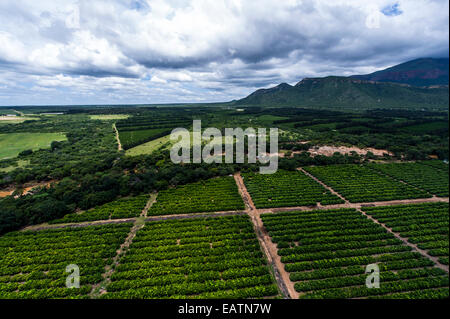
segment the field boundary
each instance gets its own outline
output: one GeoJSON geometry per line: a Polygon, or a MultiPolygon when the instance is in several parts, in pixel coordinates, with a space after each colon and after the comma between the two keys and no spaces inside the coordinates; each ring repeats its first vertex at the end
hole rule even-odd
{"type": "Polygon", "coordinates": [[[438,260],[438,257],[434,257],[430,255],[424,250],[419,248],[416,244],[410,243],[407,239],[403,237],[398,233],[395,232],[390,228],[383,223],[379,221],[375,218],[369,215],[361,209],[357,209],[357,211],[364,215],[366,217],[373,222],[379,225],[385,229],[388,232],[400,240],[406,245],[410,247],[415,251],[419,253],[423,256],[429,259],[435,263],[435,266],[447,272],[448,274],[449,270],[449,266],[441,264],[438,260]]]}
{"type": "Polygon", "coordinates": [[[106,289],[107,285],[111,282],[111,277],[115,270],[118,265],[119,265],[121,257],[125,255],[127,250],[131,244],[138,231],[143,228],[145,224],[138,219],[137,218],[130,230],[125,240],[120,246],[112,260],[111,264],[105,266],[105,272],[102,274],[103,280],[99,283],[93,286],[90,295],[91,298],[95,298],[101,295],[106,293],[106,289]]]}
{"type": "Polygon", "coordinates": [[[246,213],[249,216],[262,250],[266,257],[266,259],[271,266],[279,289],[286,298],[293,299],[298,299],[298,294],[289,278],[289,274],[286,272],[282,263],[276,247],[271,240],[260,217],[260,214],[256,208],[239,172],[233,175],[243,200],[247,207],[246,213]]]}
{"type": "Polygon", "coordinates": [[[302,172],[307,176],[311,178],[318,183],[323,187],[328,190],[334,195],[335,195],[341,199],[344,200],[345,204],[350,204],[350,202],[342,195],[329,186],[327,185],[322,181],[313,175],[303,169],[303,168],[300,167],[296,169],[302,172]]]}
{"type": "Polygon", "coordinates": [[[382,176],[386,176],[391,178],[394,179],[394,180],[409,186],[421,191],[429,194],[433,197],[439,197],[429,191],[411,184],[399,178],[384,172],[380,171],[377,170],[369,166],[367,167],[375,172],[376,172],[382,176]]]}
{"type": "Polygon", "coordinates": [[[122,145],[120,141],[119,133],[116,126],[116,122],[115,124],[114,122],[112,126],[115,132],[115,136],[118,144],[118,151],[122,151],[123,149],[122,145]]]}
{"type": "Polygon", "coordinates": [[[300,294],[295,289],[294,282],[290,281],[290,276],[283,264],[276,245],[272,241],[264,225],[260,215],[264,213],[277,213],[295,211],[330,210],[344,208],[352,208],[373,222],[379,225],[403,243],[433,262],[435,266],[449,273],[449,267],[440,263],[437,257],[430,256],[427,252],[419,248],[385,225],[363,211],[364,207],[390,206],[410,204],[417,204],[435,202],[449,202],[449,197],[438,197],[384,201],[355,203],[351,203],[330,187],[299,167],[303,173],[316,181],[332,193],[344,200],[345,204],[336,204],[323,206],[318,203],[314,206],[280,207],[257,209],[251,197],[239,172],[233,175],[236,184],[240,195],[246,207],[245,211],[224,211],[148,216],[148,211],[155,201],[158,193],[153,193],[139,217],[113,220],[102,220],[86,222],[25,227],[23,230],[40,230],[71,227],[83,227],[108,224],[134,222],[127,237],[118,250],[113,260],[112,264],[105,266],[105,271],[102,275],[104,279],[98,284],[93,287],[90,296],[95,299],[106,292],[106,287],[110,280],[111,276],[120,262],[121,257],[125,255],[137,232],[144,227],[145,222],[178,219],[207,218],[218,218],[223,216],[240,215],[249,215],[257,239],[275,278],[277,286],[284,298],[293,299],[298,299],[300,294]]]}
{"type": "Polygon", "coordinates": [[[238,188],[240,194],[243,200],[246,207],[247,207],[246,211],[251,211],[256,210],[256,206],[255,206],[251,197],[251,196],[247,190],[240,172],[233,174],[234,178],[238,188]]]}
{"type": "Polygon", "coordinates": [[[104,279],[98,284],[94,286],[90,294],[90,298],[95,298],[107,292],[106,287],[111,281],[111,275],[115,272],[116,268],[120,263],[120,259],[125,255],[127,250],[130,246],[138,231],[145,226],[145,217],[147,216],[147,212],[156,200],[157,193],[152,193],[144,208],[141,213],[139,217],[135,218],[134,223],[129,232],[128,235],[117,251],[110,265],[105,266],[105,271],[102,275],[104,279]]]}
{"type": "MultiPolygon", "coordinates": [[[[449,203],[449,198],[433,197],[434,198],[429,198],[405,200],[399,200],[361,203],[339,204],[321,206],[303,206],[279,207],[259,209],[254,209],[258,214],[287,212],[294,211],[330,210],[332,209],[349,208],[357,209],[366,207],[389,206],[441,202],[449,203]]],[[[37,231],[49,229],[73,227],[82,227],[95,226],[107,224],[124,223],[131,223],[136,221],[139,217],[130,217],[132,218],[100,220],[59,224],[44,224],[28,226],[19,231],[37,231]]],[[[182,214],[176,214],[145,216],[145,221],[156,221],[168,219],[203,218],[201,217],[216,217],[232,215],[241,215],[248,214],[248,210],[244,211],[227,211],[205,212],[182,214]]]]}

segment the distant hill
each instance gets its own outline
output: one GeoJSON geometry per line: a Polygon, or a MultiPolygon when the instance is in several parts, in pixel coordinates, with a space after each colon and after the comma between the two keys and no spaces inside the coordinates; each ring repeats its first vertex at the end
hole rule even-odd
{"type": "Polygon", "coordinates": [[[415,60],[409,61],[389,68],[365,75],[356,75],[351,77],[364,80],[399,83],[407,84],[415,86],[424,86],[445,85],[449,84],[449,58],[421,58],[415,60]]]}
{"type": "MultiPolygon", "coordinates": [[[[430,109],[437,109],[448,110],[449,98],[448,85],[434,85],[430,87],[418,87],[407,84],[368,80],[358,78],[363,76],[342,77],[334,76],[330,76],[322,78],[305,78],[294,86],[284,83],[269,89],[259,89],[245,98],[233,102],[234,105],[261,106],[289,106],[323,108],[333,109],[337,108],[360,109],[383,108],[430,109]]],[[[397,66],[398,72],[407,65],[420,65],[419,60],[414,60],[397,66]]],[[[447,84],[448,82],[448,69],[447,71],[447,84]]],[[[432,59],[433,61],[442,59],[432,59]]],[[[438,77],[443,81],[441,76],[438,77]]]]}

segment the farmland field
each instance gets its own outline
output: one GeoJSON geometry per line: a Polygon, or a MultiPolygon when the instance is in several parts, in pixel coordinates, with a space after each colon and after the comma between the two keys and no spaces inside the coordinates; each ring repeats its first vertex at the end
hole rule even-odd
{"type": "Polygon", "coordinates": [[[394,178],[405,182],[416,187],[427,191],[431,194],[443,197],[448,197],[449,193],[449,174],[434,167],[417,163],[392,163],[388,164],[370,164],[370,167],[394,178]]]}
{"type": "Polygon", "coordinates": [[[39,118],[37,117],[25,117],[13,116],[15,117],[7,116],[1,116],[0,114],[0,124],[12,124],[21,123],[25,121],[35,120],[39,120],[39,118]]]}
{"type": "Polygon", "coordinates": [[[318,183],[300,171],[284,171],[280,170],[273,174],[262,174],[248,173],[242,174],[247,189],[251,195],[254,203],[257,208],[316,205],[319,201],[323,205],[334,204],[338,204],[344,201],[331,193],[318,183]]]}
{"type": "Polygon", "coordinates": [[[362,297],[385,298],[443,298],[449,296],[449,282],[448,273],[434,266],[432,261],[415,252],[411,252],[411,248],[357,211],[350,209],[324,210],[302,212],[295,212],[261,215],[264,225],[272,239],[278,245],[278,252],[300,298],[358,298],[362,297]],[[365,266],[375,263],[379,266],[380,272],[380,288],[372,289],[365,287],[366,279],[365,266]]]}
{"type": "Polygon", "coordinates": [[[244,215],[203,219],[197,218],[182,220],[171,220],[152,222],[147,222],[144,228],[139,230],[132,244],[111,278],[111,282],[107,287],[105,298],[246,298],[272,296],[278,295],[278,291],[268,267],[248,217],[244,215]]]}
{"type": "Polygon", "coordinates": [[[427,134],[438,131],[447,130],[448,133],[449,126],[448,121],[437,121],[435,122],[431,122],[422,124],[418,124],[404,127],[403,130],[410,132],[421,134],[427,134]]]}
{"type": "Polygon", "coordinates": [[[150,215],[182,214],[201,212],[207,212],[233,210],[244,210],[245,207],[233,177],[228,176],[226,177],[216,178],[185,185],[165,190],[159,192],[155,203],[153,204],[148,213],[150,215]]]}
{"type": "Polygon", "coordinates": [[[417,162],[423,165],[431,166],[440,170],[441,170],[445,171],[448,175],[449,171],[449,164],[439,160],[433,160],[429,161],[423,161],[417,162]]]}
{"type": "Polygon", "coordinates": [[[150,154],[157,149],[163,145],[169,142],[170,142],[170,135],[166,135],[166,136],[161,137],[129,149],[128,150],[127,148],[126,155],[131,156],[135,156],[139,155],[150,154]]]}
{"type": "Polygon", "coordinates": [[[149,195],[140,195],[140,196],[124,198],[105,204],[81,213],[74,213],[66,215],[62,218],[48,222],[51,224],[80,222],[100,220],[116,219],[138,217],[141,213],[149,199],[149,195]]]}
{"type": "Polygon", "coordinates": [[[111,264],[111,258],[116,255],[116,251],[124,240],[131,228],[131,224],[124,223],[116,225],[98,226],[37,231],[13,232],[0,237],[0,298],[86,298],[92,289],[92,285],[101,282],[105,266],[111,264]],[[78,265],[80,272],[80,289],[66,289],[66,278],[71,273],[66,273],[66,267],[72,264],[78,265]]]}
{"type": "Polygon", "coordinates": [[[186,118],[174,116],[172,117],[150,116],[137,116],[131,118],[120,120],[115,124],[119,132],[120,138],[123,148],[127,150],[136,146],[170,134],[173,128],[189,126],[192,122],[186,118]]]}
{"type": "MultiPolygon", "coordinates": [[[[445,160],[446,142],[434,135],[431,140],[407,134],[401,138],[419,144],[407,146],[392,135],[385,141],[340,132],[347,128],[383,131],[384,124],[393,133],[396,120],[370,113],[348,115],[293,108],[272,109],[244,108],[240,111],[228,106],[195,107],[178,105],[173,107],[172,106],[79,107],[30,109],[36,114],[53,113],[34,121],[0,126],[0,134],[17,134],[15,146],[25,141],[19,134],[38,140],[45,134],[62,131],[67,140],[49,148],[23,153],[18,157],[0,160],[0,298],[155,298],[358,298],[440,298],[448,296],[448,165],[445,160]],[[279,151],[294,155],[279,158],[279,170],[274,174],[258,174],[259,164],[247,163],[208,164],[204,163],[174,164],[170,158],[170,132],[174,126],[191,129],[192,119],[202,119],[202,128],[251,127],[279,127],[279,151]],[[340,154],[312,154],[309,150],[334,143],[352,149],[373,149],[389,151],[390,155],[340,154]],[[65,288],[66,266],[73,263],[79,265],[81,272],[81,288],[73,291],[65,288]],[[365,289],[366,265],[377,263],[381,270],[381,289],[365,289]],[[116,132],[126,149],[119,149],[116,132]],[[31,186],[48,185],[25,193],[31,186]],[[440,160],[427,160],[431,154],[440,160]],[[371,216],[385,224],[378,225],[371,216]],[[393,235],[385,227],[393,227],[393,235]],[[429,204],[410,204],[425,201],[429,204]]],[[[412,120],[409,112],[399,125],[424,122],[412,120]]],[[[444,118],[431,112],[429,117],[444,118]]]]}
{"type": "Polygon", "coordinates": [[[130,116],[126,114],[103,114],[101,115],[92,115],[89,117],[93,120],[119,120],[126,119],[130,116]]]}
{"type": "Polygon", "coordinates": [[[41,148],[49,148],[52,141],[63,141],[67,139],[64,133],[9,133],[7,134],[0,134],[0,159],[11,158],[15,157],[21,152],[29,149],[33,150],[37,150],[41,148]]]}
{"type": "Polygon", "coordinates": [[[145,141],[156,139],[170,133],[170,130],[163,128],[159,128],[157,129],[140,130],[132,131],[119,131],[120,140],[124,148],[124,149],[128,149],[136,145],[138,145],[145,141]]]}
{"type": "Polygon", "coordinates": [[[395,206],[377,207],[370,207],[364,208],[364,211],[394,231],[399,233],[403,238],[407,238],[409,242],[417,244],[419,248],[426,250],[429,255],[438,257],[440,263],[449,265],[449,203],[429,203],[424,204],[395,206]]]}
{"type": "Polygon", "coordinates": [[[317,166],[304,167],[305,170],[332,188],[352,203],[359,202],[385,201],[402,199],[425,198],[432,196],[426,192],[419,190],[412,186],[399,182],[388,176],[382,175],[366,166],[356,165],[350,165],[339,165],[317,166]]]}

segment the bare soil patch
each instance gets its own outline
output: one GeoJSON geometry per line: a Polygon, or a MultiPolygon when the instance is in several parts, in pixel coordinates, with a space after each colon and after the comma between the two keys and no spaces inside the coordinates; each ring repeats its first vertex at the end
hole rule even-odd
{"type": "Polygon", "coordinates": [[[382,156],[386,154],[393,156],[393,154],[387,150],[371,148],[366,148],[362,149],[355,146],[350,147],[344,146],[331,146],[326,145],[322,146],[314,146],[307,151],[310,152],[312,156],[323,155],[328,156],[332,156],[336,152],[343,154],[350,154],[351,152],[355,152],[359,155],[365,155],[369,152],[372,152],[376,156],[382,156]]]}
{"type": "Polygon", "coordinates": [[[0,191],[0,198],[12,195],[16,189],[22,188],[24,190],[23,191],[22,195],[26,195],[30,193],[34,188],[39,187],[44,187],[48,188],[50,187],[52,183],[56,183],[59,181],[55,180],[50,181],[34,183],[27,183],[22,186],[23,187],[16,186],[12,186],[7,188],[0,191]]]}

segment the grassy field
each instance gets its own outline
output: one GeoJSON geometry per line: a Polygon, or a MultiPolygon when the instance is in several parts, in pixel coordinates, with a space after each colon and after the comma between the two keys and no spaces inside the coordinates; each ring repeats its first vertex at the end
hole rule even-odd
{"type": "Polygon", "coordinates": [[[150,154],[161,146],[168,142],[170,142],[170,135],[169,135],[158,138],[149,142],[142,144],[127,150],[126,155],[130,156],[134,156],[146,154],[150,154]]]}
{"type": "Polygon", "coordinates": [[[104,115],[92,115],[89,117],[93,120],[117,120],[126,119],[130,116],[129,115],[123,114],[106,114],[104,115]]]}
{"type": "Polygon", "coordinates": [[[12,124],[21,123],[28,120],[39,120],[39,118],[35,117],[18,117],[0,116],[0,124],[12,124]]]}
{"type": "MultiPolygon", "coordinates": [[[[126,155],[131,156],[145,155],[150,154],[157,149],[163,145],[169,143],[165,148],[168,149],[177,142],[172,142],[170,139],[170,135],[167,135],[148,142],[126,150],[126,155]]],[[[191,131],[190,140],[191,146],[193,143],[193,136],[191,131]]],[[[209,144],[210,140],[206,141],[202,141],[202,145],[209,144]]],[[[222,138],[222,143],[225,144],[225,137],[222,138]]],[[[188,147],[187,142],[182,145],[188,147]]],[[[235,137],[234,139],[235,143],[237,140],[235,137]]]]}
{"type": "Polygon", "coordinates": [[[67,139],[64,133],[10,133],[8,134],[0,134],[0,159],[11,158],[15,157],[21,152],[28,149],[37,150],[41,148],[45,148],[49,147],[52,141],[62,141],[67,139]]]}

